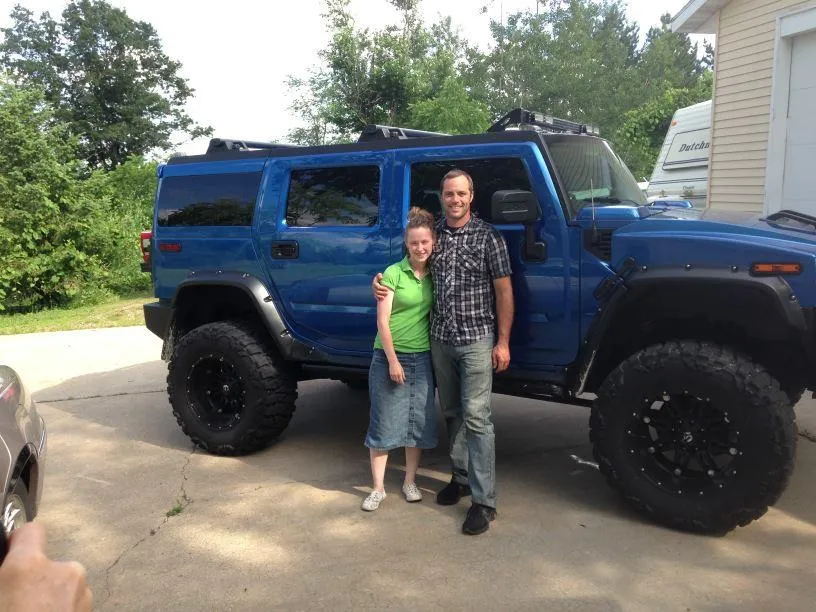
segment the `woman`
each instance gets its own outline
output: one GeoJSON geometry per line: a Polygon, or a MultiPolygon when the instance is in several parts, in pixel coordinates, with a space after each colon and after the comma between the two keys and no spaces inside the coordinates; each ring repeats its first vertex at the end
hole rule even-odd
{"type": "Polygon", "coordinates": [[[436,424],[433,376],[430,356],[429,315],[433,299],[433,288],[428,265],[435,239],[432,213],[413,206],[409,212],[404,240],[409,255],[385,270],[381,283],[390,289],[388,296],[377,304],[377,333],[369,375],[369,390],[371,402],[370,421],[365,443],[370,450],[373,490],[362,503],[362,510],[375,511],[386,497],[384,479],[389,450],[404,446],[406,468],[402,492],[408,502],[419,502],[423,497],[414,482],[422,450],[436,446],[436,424]]]}

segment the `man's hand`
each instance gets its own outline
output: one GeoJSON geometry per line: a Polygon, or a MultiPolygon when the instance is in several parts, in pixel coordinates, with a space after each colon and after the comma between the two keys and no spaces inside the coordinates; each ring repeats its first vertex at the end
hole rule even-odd
{"type": "Polygon", "coordinates": [[[45,610],[86,612],[92,610],[92,594],[87,585],[85,568],[77,562],[53,562],[45,556],[45,530],[39,523],[29,523],[12,534],[7,555],[0,568],[0,612],[37,612],[45,610]]]}
{"type": "Polygon", "coordinates": [[[497,343],[492,350],[492,361],[494,370],[498,373],[508,369],[510,362],[510,354],[509,345],[505,343],[497,343]]]}
{"type": "Polygon", "coordinates": [[[380,284],[380,282],[383,276],[382,273],[377,273],[372,282],[372,294],[377,301],[381,301],[387,297],[390,291],[388,288],[380,284]]]}

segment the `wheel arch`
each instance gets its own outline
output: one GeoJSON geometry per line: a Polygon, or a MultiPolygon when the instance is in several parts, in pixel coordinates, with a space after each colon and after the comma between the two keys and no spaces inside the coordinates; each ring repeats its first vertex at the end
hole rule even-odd
{"type": "Polygon", "coordinates": [[[669,340],[688,339],[714,342],[729,346],[746,354],[767,368],[789,392],[812,385],[813,343],[809,340],[813,333],[810,318],[803,311],[789,285],[780,277],[751,277],[748,273],[704,270],[639,270],[607,300],[586,337],[581,356],[572,372],[571,386],[574,393],[595,392],[609,373],[621,362],[642,348],[669,340]]]}
{"type": "Polygon", "coordinates": [[[29,493],[29,497],[27,501],[29,505],[28,510],[32,519],[37,515],[38,511],[36,495],[35,493],[39,484],[40,470],[35,448],[30,444],[26,444],[21,450],[14,465],[11,475],[10,483],[12,487],[17,480],[22,481],[29,493]]]}
{"type": "Polygon", "coordinates": [[[179,284],[171,302],[172,314],[164,336],[162,359],[169,359],[176,344],[189,331],[207,323],[230,320],[240,320],[249,323],[257,330],[267,346],[279,358],[286,360],[296,360],[299,354],[310,349],[295,339],[286,325],[275,298],[260,279],[247,273],[229,272],[195,272],[179,284]]]}

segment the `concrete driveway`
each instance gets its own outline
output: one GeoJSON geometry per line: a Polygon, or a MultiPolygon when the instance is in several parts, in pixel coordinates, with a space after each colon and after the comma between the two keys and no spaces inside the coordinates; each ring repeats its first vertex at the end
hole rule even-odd
{"type": "MultiPolygon", "coordinates": [[[[811,482],[816,469],[816,444],[801,436],[796,474],[782,501],[761,520],[722,538],[697,537],[656,527],[628,511],[590,463],[586,410],[494,395],[498,448],[499,517],[485,536],[467,537],[458,532],[468,503],[447,509],[433,504],[433,495],[449,478],[444,447],[425,455],[419,483],[427,498],[422,504],[407,505],[400,496],[402,458],[394,454],[388,475],[389,496],[377,513],[363,513],[358,508],[369,487],[367,452],[362,443],[367,421],[367,395],[326,380],[301,384],[295,419],[280,441],[265,451],[242,459],[214,457],[196,451],[174,422],[164,391],[165,364],[158,360],[161,342],[141,327],[0,337],[0,359],[17,368],[34,391],[49,429],[49,453],[40,521],[46,525],[51,556],[78,559],[87,567],[98,610],[410,610],[766,610],[811,610],[816,596],[816,494],[811,482]]],[[[816,406],[808,399],[798,407],[800,427],[816,431],[816,406]]]]}

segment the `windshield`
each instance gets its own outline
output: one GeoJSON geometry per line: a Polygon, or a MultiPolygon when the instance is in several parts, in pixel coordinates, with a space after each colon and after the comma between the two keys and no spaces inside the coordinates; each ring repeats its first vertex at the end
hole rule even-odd
{"type": "Polygon", "coordinates": [[[570,200],[568,205],[574,216],[582,208],[592,202],[597,206],[604,206],[620,204],[629,205],[646,205],[647,201],[636,181],[622,160],[613,151],[606,141],[599,138],[575,135],[547,134],[544,138],[568,196],[570,200]]]}

